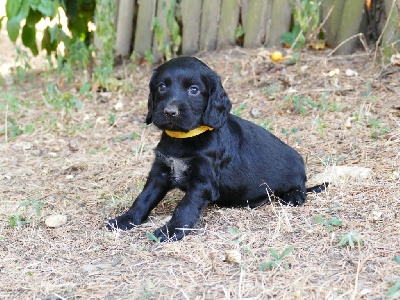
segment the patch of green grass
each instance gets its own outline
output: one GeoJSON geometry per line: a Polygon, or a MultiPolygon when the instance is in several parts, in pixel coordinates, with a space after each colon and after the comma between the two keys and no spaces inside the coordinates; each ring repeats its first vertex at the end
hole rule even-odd
{"type": "Polygon", "coordinates": [[[235,239],[231,241],[234,244],[236,244],[242,247],[244,251],[245,251],[254,257],[254,255],[250,248],[245,244],[241,235],[238,229],[237,228],[233,228],[229,227],[228,230],[229,231],[235,235],[235,239]]]}
{"type": "Polygon", "coordinates": [[[370,136],[377,139],[378,138],[383,135],[388,134],[386,133],[390,132],[390,127],[387,127],[383,125],[382,121],[381,121],[377,118],[369,118],[367,125],[370,129],[370,136]]]}
{"type": "Polygon", "coordinates": [[[266,269],[272,268],[279,267],[279,266],[285,269],[285,270],[289,268],[290,267],[286,264],[282,262],[285,257],[291,253],[294,248],[293,246],[285,248],[281,255],[280,255],[272,248],[270,248],[270,253],[274,260],[267,262],[263,263],[260,267],[261,270],[264,271],[266,269]]]}
{"type": "Polygon", "coordinates": [[[305,97],[299,97],[299,96],[295,94],[290,96],[285,96],[283,99],[295,107],[295,111],[299,111],[303,116],[307,114],[307,112],[306,107],[317,108],[318,108],[318,104],[315,102],[305,97]]]}

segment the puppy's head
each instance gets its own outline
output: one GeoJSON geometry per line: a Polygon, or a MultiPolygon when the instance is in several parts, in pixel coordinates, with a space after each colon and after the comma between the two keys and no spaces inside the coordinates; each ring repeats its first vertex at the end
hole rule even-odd
{"type": "Polygon", "coordinates": [[[225,122],[231,108],[231,103],[226,94],[222,86],[219,76],[198,59],[191,57],[180,57],[171,60],[156,68],[151,79],[149,84],[150,92],[148,102],[148,113],[146,119],[147,124],[153,123],[162,130],[181,131],[186,132],[203,125],[216,129],[222,126],[225,122]]]}

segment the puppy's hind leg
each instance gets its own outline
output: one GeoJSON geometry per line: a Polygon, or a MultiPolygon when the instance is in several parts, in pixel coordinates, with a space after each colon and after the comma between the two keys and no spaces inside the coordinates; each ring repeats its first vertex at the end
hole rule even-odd
{"type": "Polygon", "coordinates": [[[306,200],[306,193],[300,189],[295,189],[297,190],[291,190],[280,196],[280,202],[286,205],[293,206],[299,206],[303,204],[306,200]]]}

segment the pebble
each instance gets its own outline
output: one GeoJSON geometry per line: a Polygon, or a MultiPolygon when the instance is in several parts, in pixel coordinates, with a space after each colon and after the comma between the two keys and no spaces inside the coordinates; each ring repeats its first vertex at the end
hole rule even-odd
{"type": "Polygon", "coordinates": [[[53,228],[59,227],[66,224],[68,220],[68,217],[64,215],[52,215],[48,217],[47,217],[45,221],[45,225],[48,227],[53,228]]]}

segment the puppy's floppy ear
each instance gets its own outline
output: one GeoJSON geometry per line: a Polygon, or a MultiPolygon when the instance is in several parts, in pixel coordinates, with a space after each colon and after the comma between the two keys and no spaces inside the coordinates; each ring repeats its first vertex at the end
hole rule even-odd
{"type": "Polygon", "coordinates": [[[157,74],[157,69],[155,69],[151,78],[149,85],[149,91],[150,89],[148,100],[148,111],[145,122],[148,125],[152,123],[153,112],[154,108],[154,94],[156,89],[155,84],[155,78],[157,74]]]}
{"type": "Polygon", "coordinates": [[[231,107],[231,103],[225,91],[222,86],[221,81],[219,76],[212,71],[212,75],[207,76],[205,80],[209,81],[208,82],[208,103],[202,118],[203,125],[205,125],[215,129],[220,128],[226,121],[230,111],[231,107]]]}

